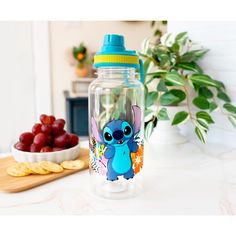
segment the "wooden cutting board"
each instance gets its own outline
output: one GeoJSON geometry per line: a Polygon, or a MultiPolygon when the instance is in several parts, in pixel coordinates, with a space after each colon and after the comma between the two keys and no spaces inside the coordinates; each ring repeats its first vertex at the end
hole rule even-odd
{"type": "Polygon", "coordinates": [[[0,159],[0,191],[5,192],[11,192],[9,193],[19,192],[33,188],[52,181],[63,177],[74,173],[88,168],[89,164],[88,165],[89,159],[89,150],[81,147],[80,152],[78,159],[85,161],[85,165],[83,169],[79,170],[64,170],[63,172],[59,173],[51,173],[47,175],[32,175],[21,177],[13,177],[9,175],[6,173],[6,169],[13,164],[16,163],[13,157],[8,157],[0,159]]]}

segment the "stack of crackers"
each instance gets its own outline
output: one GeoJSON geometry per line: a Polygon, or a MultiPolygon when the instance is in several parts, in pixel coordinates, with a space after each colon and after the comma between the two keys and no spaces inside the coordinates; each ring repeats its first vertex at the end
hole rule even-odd
{"type": "Polygon", "coordinates": [[[25,176],[33,174],[33,175],[37,174],[42,175],[44,175],[52,173],[59,173],[64,171],[64,169],[74,170],[77,169],[77,170],[82,169],[85,165],[84,161],[80,160],[74,160],[72,161],[65,161],[60,164],[57,164],[53,162],[47,161],[37,162],[33,163],[29,162],[17,163],[7,168],[7,173],[12,176],[17,177],[25,176]]]}

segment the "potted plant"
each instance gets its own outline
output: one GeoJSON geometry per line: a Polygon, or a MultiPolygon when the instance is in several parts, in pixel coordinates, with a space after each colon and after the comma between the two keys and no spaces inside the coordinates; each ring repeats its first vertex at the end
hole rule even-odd
{"type": "Polygon", "coordinates": [[[226,115],[234,127],[236,127],[236,108],[231,102],[230,98],[227,93],[224,84],[220,81],[214,79],[205,73],[198,63],[205,55],[209,50],[201,47],[192,42],[189,38],[186,32],[181,32],[175,36],[172,34],[165,34],[161,39],[159,43],[152,44],[150,38],[144,40],[140,54],[144,58],[145,78],[145,138],[149,139],[158,123],[169,120],[172,127],[188,122],[192,122],[196,134],[200,141],[206,143],[206,135],[209,129],[210,125],[214,123],[211,113],[219,109],[226,115]],[[174,114],[171,118],[169,112],[173,113],[174,110],[174,114]],[[154,88],[153,82],[157,82],[154,88]]]}
{"type": "Polygon", "coordinates": [[[73,47],[73,56],[77,62],[76,73],[77,76],[80,77],[87,77],[88,75],[88,68],[87,66],[89,63],[87,51],[87,49],[84,45],[83,43],[79,43],[81,44],[77,47],[73,47]]]}

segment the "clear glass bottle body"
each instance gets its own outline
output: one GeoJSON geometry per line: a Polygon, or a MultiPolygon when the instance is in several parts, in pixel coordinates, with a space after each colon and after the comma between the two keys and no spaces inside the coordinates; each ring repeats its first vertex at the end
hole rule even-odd
{"type": "Polygon", "coordinates": [[[143,148],[143,129],[144,91],[143,84],[135,78],[135,69],[131,68],[98,68],[98,78],[89,85],[89,123],[90,163],[91,189],[97,195],[111,199],[121,199],[135,196],[141,191],[142,187],[143,148]]]}

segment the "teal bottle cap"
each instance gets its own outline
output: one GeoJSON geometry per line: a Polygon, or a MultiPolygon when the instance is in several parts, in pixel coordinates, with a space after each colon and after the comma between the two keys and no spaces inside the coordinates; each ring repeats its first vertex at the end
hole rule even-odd
{"type": "Polygon", "coordinates": [[[135,50],[126,50],[124,41],[124,37],[122,35],[114,34],[108,34],[104,36],[103,45],[100,52],[97,52],[94,57],[94,66],[95,68],[104,67],[129,67],[133,68],[140,69],[140,73],[141,81],[143,82],[144,80],[143,65],[142,61],[138,56],[135,50]]]}

